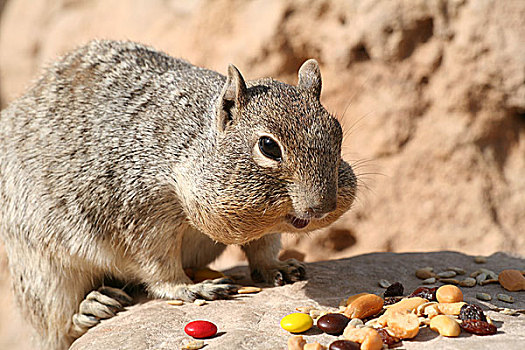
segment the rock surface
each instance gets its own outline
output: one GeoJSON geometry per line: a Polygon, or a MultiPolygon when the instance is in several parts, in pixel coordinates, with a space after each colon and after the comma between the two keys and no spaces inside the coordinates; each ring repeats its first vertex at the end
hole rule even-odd
{"type": "MultiPolygon", "coordinates": [[[[237,0],[195,1],[137,0],[0,0],[0,106],[4,107],[23,92],[44,66],[61,54],[94,38],[129,39],[145,43],[197,64],[225,73],[228,63],[235,63],[248,79],[269,75],[295,84],[298,66],[307,58],[314,57],[320,62],[323,76],[323,103],[341,120],[345,130],[344,157],[353,164],[360,178],[360,190],[355,208],[331,229],[307,236],[285,236],[285,248],[299,250],[307,261],[341,258],[374,251],[411,251],[456,250],[471,254],[490,254],[499,250],[523,254],[525,249],[525,49],[525,0],[332,0],[264,0],[242,1],[237,0]]],[[[0,349],[32,349],[27,340],[28,333],[12,301],[0,246],[0,331],[0,349]]],[[[219,267],[236,265],[244,257],[237,249],[230,249],[214,266],[219,267]]]]}
{"type": "MultiPolygon", "coordinates": [[[[281,287],[264,289],[261,293],[236,297],[232,300],[211,302],[203,306],[198,306],[188,303],[182,306],[170,306],[164,301],[156,300],[133,306],[112,319],[104,321],[76,341],[72,346],[73,350],[118,349],[179,349],[182,344],[192,338],[184,334],[183,329],[188,322],[199,319],[209,320],[218,326],[219,335],[205,341],[210,349],[285,349],[289,333],[280,328],[279,322],[282,317],[295,311],[296,306],[313,306],[323,309],[335,309],[343,298],[362,292],[371,292],[381,295],[384,291],[377,283],[379,279],[402,282],[408,293],[422,284],[413,274],[417,268],[432,266],[438,272],[450,266],[462,267],[469,273],[482,267],[497,272],[510,267],[525,269],[525,259],[516,258],[500,253],[490,256],[486,264],[474,264],[473,257],[454,252],[437,252],[433,253],[379,253],[363,255],[347,259],[310,263],[307,268],[309,280],[281,287]]],[[[486,311],[498,327],[498,334],[491,336],[475,336],[463,333],[457,338],[441,337],[428,329],[423,329],[415,339],[403,343],[404,349],[520,349],[525,342],[525,314],[510,316],[492,311],[486,311]]],[[[504,292],[498,284],[462,289],[466,301],[480,303],[474,295],[481,290],[492,295],[504,292]]],[[[318,341],[326,346],[337,337],[324,334],[314,327],[304,334],[308,342],[318,341]]],[[[525,309],[525,292],[506,292],[515,298],[515,304],[508,304],[495,300],[493,304],[502,307],[525,309]]],[[[246,268],[238,267],[227,272],[236,274],[247,273],[246,268]]]]}

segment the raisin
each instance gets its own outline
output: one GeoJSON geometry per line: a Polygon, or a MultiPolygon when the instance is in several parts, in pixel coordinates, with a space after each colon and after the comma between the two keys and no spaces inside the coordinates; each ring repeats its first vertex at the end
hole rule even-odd
{"type": "Polygon", "coordinates": [[[389,347],[400,342],[400,339],[391,335],[383,328],[378,328],[380,329],[376,329],[381,338],[383,343],[389,347]]]}
{"type": "Polygon", "coordinates": [[[437,301],[436,296],[436,292],[438,288],[438,287],[429,288],[427,287],[419,287],[411,293],[408,297],[420,297],[428,300],[429,301],[437,301]]]}
{"type": "Polygon", "coordinates": [[[478,306],[474,304],[466,304],[461,307],[461,309],[459,315],[459,319],[464,321],[469,320],[478,320],[486,322],[487,320],[485,315],[484,314],[482,309],[478,306]]]}
{"type": "Polygon", "coordinates": [[[461,326],[464,330],[470,333],[476,334],[479,335],[491,335],[496,333],[497,332],[497,328],[493,325],[487,322],[478,320],[473,320],[472,319],[468,320],[462,321],[461,326]]]}
{"type": "Polygon", "coordinates": [[[385,297],[384,300],[384,306],[386,306],[394,304],[402,300],[402,297],[385,297]]]}
{"type": "Polygon", "coordinates": [[[404,289],[403,285],[399,282],[395,282],[388,287],[384,293],[384,297],[401,296],[403,295],[404,289]]]}

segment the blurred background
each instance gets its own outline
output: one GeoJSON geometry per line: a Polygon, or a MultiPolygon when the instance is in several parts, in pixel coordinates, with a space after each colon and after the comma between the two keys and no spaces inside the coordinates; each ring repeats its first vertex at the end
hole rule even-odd
{"type": "MultiPolygon", "coordinates": [[[[271,76],[295,85],[299,66],[309,57],[320,61],[323,78],[322,100],[327,109],[339,117],[345,131],[343,158],[351,163],[359,177],[359,194],[353,210],[329,229],[306,236],[284,236],[284,245],[288,255],[304,256],[305,261],[333,259],[371,252],[457,250],[468,254],[487,255],[499,251],[525,256],[525,0],[336,0],[332,1],[254,0],[110,0],[0,0],[0,103],[3,109],[37,78],[43,67],[62,54],[95,38],[126,39],[142,42],[198,65],[225,73],[228,63],[234,63],[248,79],[271,76]]],[[[26,328],[13,305],[6,269],[6,259],[0,245],[0,349],[30,349],[26,328]]],[[[244,257],[234,247],[213,266],[223,268],[236,264],[244,257]]]]}

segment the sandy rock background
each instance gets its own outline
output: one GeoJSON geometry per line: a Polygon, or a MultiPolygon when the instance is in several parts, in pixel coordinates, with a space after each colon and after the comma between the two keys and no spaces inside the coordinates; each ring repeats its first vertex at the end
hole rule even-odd
{"type": "MultiPolygon", "coordinates": [[[[345,257],[372,251],[416,251],[457,250],[469,254],[489,254],[500,250],[525,256],[525,2],[521,0],[338,0],[330,1],[254,0],[180,1],[158,0],[0,0],[0,101],[2,108],[22,93],[45,65],[61,54],[94,38],[129,39],[149,44],[170,54],[224,73],[229,62],[236,64],[247,79],[270,76],[295,84],[297,70],[304,60],[313,56],[320,62],[323,76],[323,101],[329,110],[340,118],[345,131],[344,158],[353,164],[360,179],[359,198],[353,210],[330,229],[305,237],[295,236],[285,237],[284,246],[304,252],[307,261],[345,257]]],[[[27,339],[20,339],[21,327],[9,298],[7,277],[0,277],[0,348],[22,348],[27,339]]],[[[243,257],[237,250],[232,250],[216,266],[230,266],[243,257]]],[[[5,265],[5,258],[0,255],[0,265],[5,265]]]]}

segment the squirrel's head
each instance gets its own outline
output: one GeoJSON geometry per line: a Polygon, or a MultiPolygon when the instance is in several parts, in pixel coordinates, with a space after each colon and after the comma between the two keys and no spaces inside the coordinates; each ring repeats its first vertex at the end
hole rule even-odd
{"type": "Polygon", "coordinates": [[[212,205],[203,204],[204,213],[196,225],[203,231],[220,242],[241,244],[260,237],[268,233],[285,232],[307,232],[327,226],[349,209],[355,196],[356,180],[350,166],[341,159],[342,128],[338,120],[329,114],[320,102],[321,76],[318,63],[312,58],[303,64],[299,70],[297,87],[269,79],[263,79],[246,83],[237,68],[230,64],[227,78],[216,105],[216,138],[214,160],[207,172],[206,186],[211,186],[211,197],[204,200],[212,205]]]}

